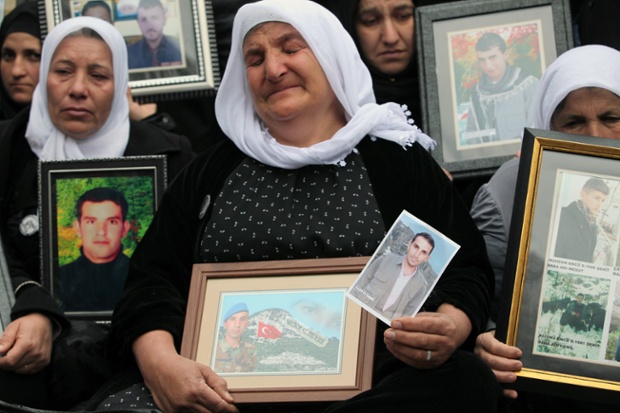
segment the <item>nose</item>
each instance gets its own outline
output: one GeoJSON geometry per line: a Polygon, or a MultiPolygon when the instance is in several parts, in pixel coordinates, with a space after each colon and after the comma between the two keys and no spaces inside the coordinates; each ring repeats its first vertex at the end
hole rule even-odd
{"type": "Polygon", "coordinates": [[[96,229],[97,235],[106,235],[107,233],[107,224],[103,223],[98,223],[96,229]]]}
{"type": "Polygon", "coordinates": [[[267,53],[265,56],[265,75],[267,79],[273,82],[277,82],[283,74],[287,73],[287,68],[283,60],[279,55],[272,53],[267,53]]]}
{"type": "Polygon", "coordinates": [[[74,75],[72,82],[69,92],[71,97],[75,98],[80,99],[85,97],[87,92],[87,75],[79,72],[74,75]]]}
{"type": "Polygon", "coordinates": [[[25,63],[24,59],[20,56],[16,56],[13,65],[11,69],[11,74],[12,76],[17,78],[25,75],[26,74],[25,63]]]}
{"type": "Polygon", "coordinates": [[[384,43],[389,44],[395,44],[399,38],[399,34],[397,29],[394,23],[391,19],[385,19],[383,26],[382,35],[382,39],[384,43]]]}

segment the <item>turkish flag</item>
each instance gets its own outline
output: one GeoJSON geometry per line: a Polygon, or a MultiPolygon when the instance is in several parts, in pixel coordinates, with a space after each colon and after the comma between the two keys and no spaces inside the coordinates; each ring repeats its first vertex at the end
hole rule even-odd
{"type": "Polygon", "coordinates": [[[260,337],[272,339],[276,339],[281,337],[282,333],[275,327],[264,323],[259,321],[258,324],[257,336],[260,337]]]}

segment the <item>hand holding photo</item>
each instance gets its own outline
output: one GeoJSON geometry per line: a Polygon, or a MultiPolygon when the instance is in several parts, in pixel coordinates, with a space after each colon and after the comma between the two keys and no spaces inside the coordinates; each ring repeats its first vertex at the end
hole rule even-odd
{"type": "Polygon", "coordinates": [[[420,309],[447,266],[460,247],[442,234],[406,211],[403,211],[388,233],[371,259],[349,290],[347,296],[388,325],[392,319],[407,316],[414,316],[420,309]]]}

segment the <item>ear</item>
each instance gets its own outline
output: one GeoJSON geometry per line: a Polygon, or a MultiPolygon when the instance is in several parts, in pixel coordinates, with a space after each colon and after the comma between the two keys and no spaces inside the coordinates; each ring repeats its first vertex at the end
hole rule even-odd
{"type": "Polygon", "coordinates": [[[120,238],[124,238],[127,234],[130,228],[130,224],[126,219],[123,223],[123,226],[122,237],[120,238]]]}
{"type": "Polygon", "coordinates": [[[73,223],[73,227],[78,237],[81,238],[82,236],[81,231],[81,227],[79,222],[76,218],[73,223]]]}

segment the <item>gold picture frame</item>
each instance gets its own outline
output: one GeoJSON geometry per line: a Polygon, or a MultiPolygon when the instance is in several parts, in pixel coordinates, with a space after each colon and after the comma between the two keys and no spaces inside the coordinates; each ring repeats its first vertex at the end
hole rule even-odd
{"type": "Polygon", "coordinates": [[[620,362],[617,351],[620,331],[620,253],[618,238],[620,231],[620,141],[531,129],[526,129],[521,156],[502,292],[502,302],[497,333],[499,339],[522,350],[523,369],[519,372],[515,388],[615,404],[620,403],[620,362]],[[596,217],[596,245],[592,254],[587,253],[586,258],[564,253],[566,240],[579,236],[565,237],[567,211],[579,199],[591,179],[603,181],[609,192],[596,217]]]}

